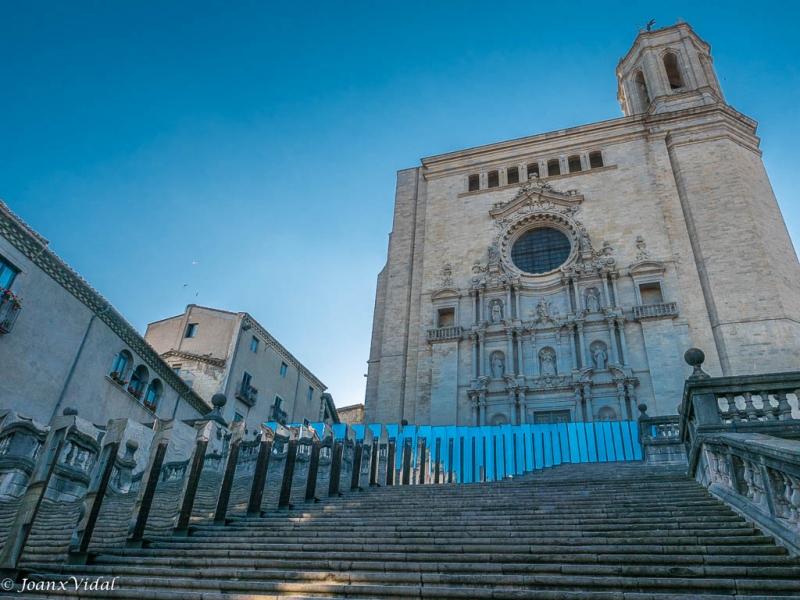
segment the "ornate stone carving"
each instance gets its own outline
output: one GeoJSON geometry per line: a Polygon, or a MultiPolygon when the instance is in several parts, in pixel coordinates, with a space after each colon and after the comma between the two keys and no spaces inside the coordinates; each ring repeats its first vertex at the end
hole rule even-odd
{"type": "Polygon", "coordinates": [[[637,251],[636,256],[636,260],[639,261],[650,260],[651,256],[650,252],[646,249],[646,243],[644,239],[641,235],[638,235],[636,239],[636,245],[637,251]]]}
{"type": "Polygon", "coordinates": [[[442,284],[442,288],[450,288],[454,287],[454,283],[452,277],[452,268],[450,263],[444,263],[442,270],[443,281],[442,284]]]}

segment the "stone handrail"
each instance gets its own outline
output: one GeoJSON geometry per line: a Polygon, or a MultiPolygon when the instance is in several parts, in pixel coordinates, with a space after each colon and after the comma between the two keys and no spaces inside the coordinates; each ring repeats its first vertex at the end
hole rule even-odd
{"type": "Polygon", "coordinates": [[[698,463],[696,476],[710,491],[743,515],[774,536],[796,553],[800,553],[800,442],[754,433],[718,433],[704,436],[702,443],[702,455],[698,463]]]}
{"type": "Polygon", "coordinates": [[[797,403],[800,390],[800,373],[789,372],[748,376],[712,378],[694,375],[685,383],[680,420],[680,436],[686,446],[690,462],[696,460],[697,440],[698,435],[719,432],[752,432],[784,438],[800,439],[800,414],[797,403]]]}

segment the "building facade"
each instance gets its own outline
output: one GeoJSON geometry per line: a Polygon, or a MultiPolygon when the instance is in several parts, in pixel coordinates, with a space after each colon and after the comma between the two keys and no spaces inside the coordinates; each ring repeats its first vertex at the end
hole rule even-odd
{"type": "Polygon", "coordinates": [[[196,419],[208,413],[212,408],[179,378],[123,317],[95,290],[48,248],[48,242],[0,202],[0,408],[7,408],[45,424],[68,407],[74,407],[83,419],[105,427],[109,418],[129,418],[141,423],[152,423],[155,418],[196,419]]]}
{"type": "Polygon", "coordinates": [[[675,414],[688,370],[681,357],[686,349],[697,346],[706,352],[705,368],[711,375],[737,375],[794,370],[800,368],[800,266],[762,163],[755,122],[727,105],[713,66],[709,47],[686,23],[640,33],[616,70],[623,117],[607,121],[422,159],[421,166],[399,172],[387,263],[378,278],[366,397],[366,422],[464,425],[634,419],[637,403],[646,403],[654,415],[675,414]]]}
{"type": "Polygon", "coordinates": [[[149,324],[144,338],[191,388],[209,402],[215,393],[222,393],[229,397],[222,416],[229,421],[246,421],[251,427],[267,421],[276,421],[284,424],[320,420],[336,421],[336,411],[330,394],[325,393],[326,386],[258,323],[252,316],[244,312],[235,313],[191,304],[183,314],[149,324]]]}

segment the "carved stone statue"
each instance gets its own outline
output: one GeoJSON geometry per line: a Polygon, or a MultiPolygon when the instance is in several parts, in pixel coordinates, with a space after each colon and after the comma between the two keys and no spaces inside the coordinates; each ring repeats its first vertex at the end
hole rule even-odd
{"type": "Polygon", "coordinates": [[[536,314],[540,320],[546,320],[550,318],[549,312],[549,308],[550,302],[543,298],[540,298],[536,306],[536,314]]]}
{"type": "Polygon", "coordinates": [[[505,372],[504,355],[500,352],[496,352],[492,354],[490,361],[492,373],[495,379],[502,379],[505,372]]]}
{"type": "Polygon", "coordinates": [[[580,247],[581,251],[591,251],[591,243],[589,239],[588,233],[585,228],[581,228],[580,233],[580,239],[579,237],[580,247]]]}
{"type": "Polygon", "coordinates": [[[546,376],[551,376],[556,375],[555,353],[548,349],[542,349],[539,354],[541,366],[541,375],[546,376]]]}
{"type": "Polygon", "coordinates": [[[491,312],[491,323],[500,323],[503,317],[502,305],[500,301],[496,300],[492,303],[491,312]]]}
{"type": "Polygon", "coordinates": [[[595,288],[590,288],[587,293],[586,300],[588,312],[598,312],[600,307],[599,294],[595,288]]]}
{"type": "Polygon", "coordinates": [[[498,264],[500,261],[500,254],[499,249],[493,245],[488,247],[488,261],[490,265],[498,264]]]}
{"type": "Polygon", "coordinates": [[[607,363],[607,355],[603,348],[598,345],[593,352],[593,356],[596,370],[601,371],[606,369],[607,363]]]}

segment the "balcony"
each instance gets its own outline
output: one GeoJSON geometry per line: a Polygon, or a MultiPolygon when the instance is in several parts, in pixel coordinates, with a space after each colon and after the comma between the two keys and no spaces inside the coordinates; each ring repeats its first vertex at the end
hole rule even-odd
{"type": "Polygon", "coordinates": [[[10,332],[21,310],[21,301],[12,291],[0,288],[0,334],[5,334],[10,332]]]}
{"type": "Polygon", "coordinates": [[[241,400],[246,404],[251,407],[256,404],[258,391],[256,388],[246,383],[242,383],[241,387],[239,389],[236,394],[236,397],[241,400]]]}
{"type": "Polygon", "coordinates": [[[652,304],[637,306],[633,306],[633,315],[635,320],[639,321],[648,319],[667,318],[675,318],[678,313],[676,302],[668,302],[664,303],[652,304]]]}
{"type": "Polygon", "coordinates": [[[461,339],[463,328],[460,326],[451,326],[447,327],[442,327],[430,329],[427,330],[427,342],[436,342],[457,339],[455,340],[461,339]]]}
{"type": "Polygon", "coordinates": [[[280,408],[273,405],[270,415],[270,420],[285,425],[288,418],[288,414],[280,408]]]}

